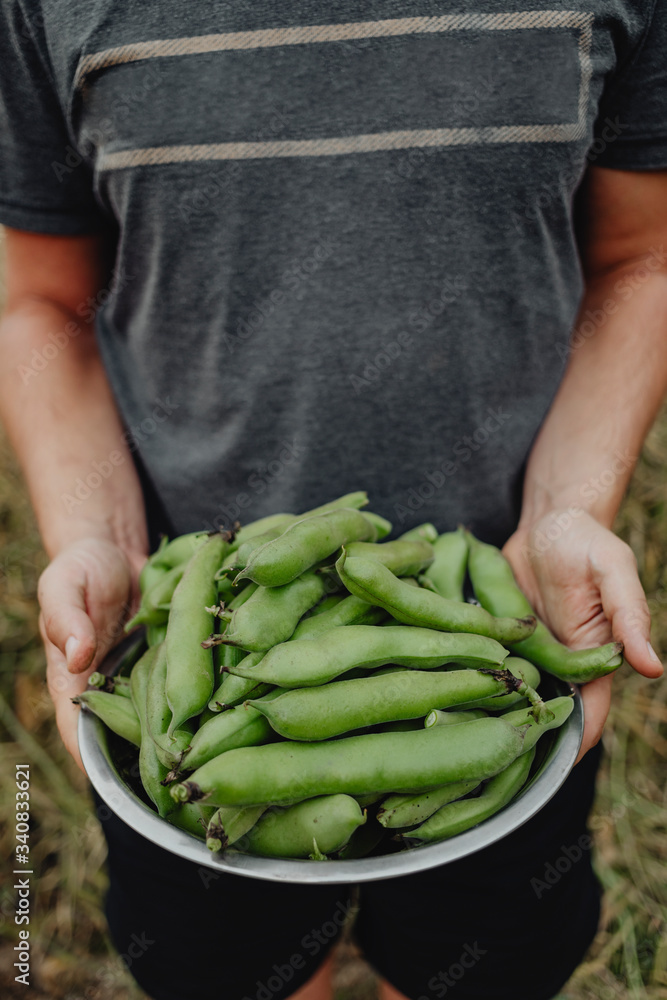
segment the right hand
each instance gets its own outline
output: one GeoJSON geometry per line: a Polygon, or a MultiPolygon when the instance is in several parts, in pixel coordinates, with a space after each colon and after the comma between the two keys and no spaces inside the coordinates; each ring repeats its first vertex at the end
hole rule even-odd
{"type": "Polygon", "coordinates": [[[76,542],[61,550],[41,575],[38,590],[40,609],[40,628],[46,651],[48,688],[55,707],[57,725],[66,748],[83,771],[78,747],[77,730],[79,708],[70,699],[85,690],[89,676],[123,635],[122,624],[129,616],[138,594],[138,574],[146,558],[145,554],[129,554],[107,539],[87,538],[76,542]]]}

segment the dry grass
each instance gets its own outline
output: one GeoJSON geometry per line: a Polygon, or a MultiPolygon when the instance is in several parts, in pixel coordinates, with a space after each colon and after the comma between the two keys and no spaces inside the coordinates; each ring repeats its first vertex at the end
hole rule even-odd
{"type": "MultiPolygon", "coordinates": [[[[43,680],[43,658],[37,635],[36,582],[44,561],[22,483],[4,439],[0,437],[0,856],[4,865],[0,890],[0,992],[6,998],[84,1000],[136,1000],[140,997],[109,946],[102,911],[104,842],[89,805],[84,780],[60,746],[43,680]],[[34,989],[13,985],[12,948],[16,935],[10,860],[13,856],[14,764],[27,759],[32,767],[32,809],[31,854],[36,873],[31,930],[34,989]]],[[[570,1000],[667,1000],[667,680],[649,683],[630,673],[617,679],[613,711],[604,737],[605,752],[594,815],[596,868],[606,891],[601,929],[587,957],[561,996],[570,1000]]],[[[652,431],[617,527],[635,551],[654,614],[654,642],[663,655],[667,652],[667,471],[667,414],[652,431]]],[[[375,1000],[374,980],[349,944],[340,953],[337,1000],[375,1000]]]]}

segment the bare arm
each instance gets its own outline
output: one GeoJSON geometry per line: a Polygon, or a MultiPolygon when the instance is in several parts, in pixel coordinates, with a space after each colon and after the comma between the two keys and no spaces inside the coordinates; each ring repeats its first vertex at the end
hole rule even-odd
{"type": "MultiPolygon", "coordinates": [[[[575,331],[565,377],[530,455],[526,475],[521,520],[505,551],[540,613],[564,642],[581,648],[614,638],[624,642],[627,661],[645,677],[658,677],[663,670],[649,643],[650,617],[631,550],[610,531],[646,436],[667,390],[667,172],[640,173],[591,168],[586,189],[587,218],[582,252],[587,286],[575,331]]],[[[587,721],[584,750],[598,742],[609,709],[611,677],[587,685],[584,692],[587,721]]]]}
{"type": "Polygon", "coordinates": [[[108,284],[102,241],[94,237],[57,237],[6,230],[7,303],[0,325],[0,413],[25,475],[45,548],[52,561],[40,580],[41,625],[47,652],[49,686],[56,705],[58,721],[66,745],[76,756],[75,711],[68,698],[85,687],[85,678],[118,636],[116,626],[132,596],[136,577],[147,550],[146,526],[140,486],[94,338],[92,319],[98,292],[108,284]]]}

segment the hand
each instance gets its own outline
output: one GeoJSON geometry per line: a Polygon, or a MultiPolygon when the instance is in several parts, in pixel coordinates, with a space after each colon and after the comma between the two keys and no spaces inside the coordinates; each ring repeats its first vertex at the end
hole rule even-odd
{"type": "MultiPolygon", "coordinates": [[[[650,643],[650,614],[631,548],[585,511],[574,517],[569,511],[553,510],[527,528],[519,528],[502,549],[511,564],[518,582],[538,615],[561,642],[575,650],[615,641],[623,642],[625,659],[639,673],[648,678],[660,677],[664,669],[650,643]]],[[[613,674],[586,684],[582,687],[585,717],[583,742],[577,761],[600,740],[610,706],[613,674]]]]}
{"type": "Polygon", "coordinates": [[[64,744],[82,770],[77,738],[78,708],[69,699],[85,690],[89,676],[98,666],[106,654],[122,636],[122,623],[128,615],[136,597],[138,574],[146,555],[126,553],[110,541],[91,538],[79,541],[62,550],[47,567],[39,580],[40,628],[47,657],[47,683],[56,711],[56,721],[64,744]]]}

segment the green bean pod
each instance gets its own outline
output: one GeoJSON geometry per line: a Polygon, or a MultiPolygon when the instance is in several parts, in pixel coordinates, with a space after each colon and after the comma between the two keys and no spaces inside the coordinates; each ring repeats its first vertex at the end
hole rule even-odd
{"type": "Polygon", "coordinates": [[[165,568],[170,569],[187,564],[196,551],[207,541],[208,536],[207,532],[193,532],[176,537],[158,550],[155,557],[155,564],[165,568]]]}
{"type": "Polygon", "coordinates": [[[124,627],[127,633],[140,624],[154,625],[159,626],[167,622],[171,600],[175,589],[184,573],[184,565],[178,565],[170,569],[166,569],[159,579],[143,594],[140,606],[136,614],[124,627]]]}
{"type": "Polygon", "coordinates": [[[504,720],[517,727],[529,726],[524,736],[524,747],[526,751],[534,747],[541,736],[548,731],[562,726],[570,716],[574,708],[574,699],[570,696],[561,696],[544,702],[550,717],[536,722],[535,713],[533,707],[507,712],[502,716],[504,720]]]}
{"type": "MultiPolygon", "coordinates": [[[[544,670],[561,679],[572,683],[583,684],[613,672],[622,664],[623,643],[610,642],[602,646],[579,650],[572,650],[560,643],[542,622],[538,621],[534,634],[513,646],[513,652],[531,661],[544,670]]],[[[532,608],[516,582],[510,565],[500,550],[494,546],[481,542],[468,533],[469,547],[469,560],[468,571],[478,600],[491,614],[533,614],[532,608]]]]}
{"type": "Polygon", "coordinates": [[[398,577],[407,576],[415,576],[431,564],[434,558],[434,550],[432,545],[423,539],[412,540],[399,539],[389,542],[377,543],[357,541],[349,543],[346,547],[347,558],[357,557],[375,560],[383,565],[398,577]]]}
{"type": "Polygon", "coordinates": [[[213,576],[223,557],[226,543],[221,535],[211,537],[194,554],[181,581],[174,592],[165,643],[167,662],[166,696],[172,712],[170,734],[187,720],[200,714],[209,701],[214,688],[213,659],[210,649],[203,649],[201,643],[213,630],[213,616],[205,609],[215,603],[217,592],[213,576]]]}
{"type": "Polygon", "coordinates": [[[434,553],[434,559],[425,573],[426,578],[440,596],[449,600],[460,602],[464,601],[463,587],[466,574],[468,554],[468,543],[464,530],[460,529],[440,535],[433,545],[434,553]]]}
{"type": "Polygon", "coordinates": [[[325,577],[312,571],[308,571],[286,585],[268,588],[260,586],[244,605],[233,612],[228,626],[224,634],[224,642],[251,651],[263,651],[290,638],[303,615],[325,595],[325,577]]]}
{"type": "Polygon", "coordinates": [[[315,638],[335,627],[353,625],[374,625],[384,620],[387,616],[383,609],[373,607],[365,601],[351,595],[344,598],[334,606],[316,615],[303,619],[297,627],[291,637],[292,641],[315,638]]]}
{"type": "Polygon", "coordinates": [[[432,544],[438,539],[438,530],[431,522],[425,522],[407,531],[399,536],[399,540],[405,540],[409,541],[418,540],[424,540],[432,544]]]}
{"type": "Polygon", "coordinates": [[[254,551],[245,567],[235,580],[248,578],[265,587],[275,587],[287,584],[321,561],[337,552],[345,544],[354,540],[364,540],[375,541],[378,537],[378,531],[373,521],[360,511],[352,509],[339,509],[305,518],[290,525],[279,537],[268,542],[254,551]]]}
{"type": "Polygon", "coordinates": [[[275,809],[265,813],[243,839],[243,851],[269,857],[304,858],[314,855],[326,855],[340,850],[348,841],[355,830],[366,822],[366,817],[355,800],[349,796],[336,794],[329,796],[319,796],[285,809],[275,809]]]}
{"type": "Polygon", "coordinates": [[[244,661],[229,671],[243,677],[288,688],[323,684],[354,668],[370,668],[391,664],[429,670],[451,662],[473,667],[501,667],[508,653],[500,644],[491,639],[476,635],[447,633],[404,626],[361,626],[349,625],[330,629],[317,638],[288,641],[270,649],[258,663],[246,665],[244,661]]]}
{"type": "MultiPolygon", "coordinates": [[[[241,747],[258,745],[274,738],[272,728],[262,712],[255,706],[240,705],[222,713],[218,713],[195,732],[180,762],[180,770],[194,770],[223,752],[241,747]]],[[[263,705],[263,700],[257,699],[257,705],[263,705]]],[[[270,698],[275,695],[271,692],[265,697],[270,698]]]]}
{"type": "Polygon", "coordinates": [[[100,718],[103,723],[112,731],[124,739],[138,747],[141,745],[141,731],[140,722],[133,702],[129,699],[120,695],[101,691],[85,691],[72,699],[73,703],[81,705],[88,709],[100,718]]]}
{"type": "Polygon", "coordinates": [[[188,720],[170,734],[171,710],[167,702],[165,689],[167,674],[166,650],[164,644],[156,648],[156,654],[148,679],[146,693],[146,721],[147,729],[155,745],[155,750],[160,763],[170,769],[177,767],[185,751],[192,739],[195,728],[194,720],[188,720]]]}
{"type": "Polygon", "coordinates": [[[377,814],[377,820],[384,827],[390,829],[398,829],[415,826],[424,822],[445,805],[462,798],[480,786],[476,778],[465,781],[458,781],[418,795],[390,795],[383,802],[377,814]]]}
{"type": "MultiPolygon", "coordinates": [[[[536,666],[529,661],[525,659],[509,655],[503,663],[504,668],[509,669],[515,676],[520,677],[531,689],[538,689],[541,679],[540,672],[536,666]]],[[[466,705],[466,709],[482,709],[486,711],[498,711],[510,708],[516,708],[524,697],[518,689],[510,693],[504,694],[488,699],[481,699],[466,705]]]]}
{"type": "Polygon", "coordinates": [[[475,778],[480,781],[504,769],[522,752],[524,731],[497,717],[482,719],[459,726],[437,727],[409,732],[368,734],[321,742],[284,742],[228,751],[205,764],[191,775],[190,780],[171,787],[171,794],[178,801],[205,799],[211,805],[288,804],[318,795],[342,793],[360,795],[383,791],[389,793],[426,791],[451,782],[475,778]]]}
{"type": "Polygon", "coordinates": [[[359,509],[368,506],[368,495],[366,491],[355,491],[344,495],[333,500],[311,509],[299,515],[299,519],[333,511],[339,509],[359,509]]]}
{"type": "Polygon", "coordinates": [[[324,598],[308,612],[305,618],[315,617],[331,610],[336,606],[345,598],[345,593],[339,593],[329,594],[324,598]]]}
{"type": "Polygon", "coordinates": [[[147,559],[139,574],[139,588],[142,595],[148,591],[154,584],[158,580],[164,575],[165,569],[159,562],[161,554],[168,543],[167,536],[162,536],[158,548],[147,559]]]}
{"type": "Polygon", "coordinates": [[[437,709],[429,711],[424,720],[424,726],[427,728],[440,725],[456,725],[486,717],[486,711],[475,709],[463,709],[459,711],[442,710],[437,709]]]}
{"type": "Polygon", "coordinates": [[[156,807],[160,816],[164,817],[174,809],[174,801],[167,790],[161,783],[167,775],[167,769],[158,758],[152,734],[148,728],[147,711],[148,685],[151,672],[157,660],[159,650],[149,649],[133,668],[131,675],[131,683],[132,699],[141,725],[141,744],[139,754],[139,773],[145,791],[156,807]]]}
{"type": "Polygon", "coordinates": [[[165,640],[167,631],[167,626],[166,622],[162,625],[147,625],[146,630],[146,640],[149,648],[157,646],[165,640]]]}
{"type": "Polygon", "coordinates": [[[463,704],[481,696],[497,694],[514,688],[515,679],[510,673],[500,670],[489,673],[466,669],[443,672],[437,671],[401,670],[389,675],[376,675],[313,687],[303,687],[281,693],[276,691],[270,699],[248,700],[246,704],[254,707],[266,717],[275,731],[288,739],[305,741],[322,740],[371,725],[423,717],[435,703],[442,708],[463,704]]]}
{"type": "Polygon", "coordinates": [[[233,845],[247,834],[261,817],[268,807],[264,805],[244,807],[221,807],[213,812],[206,831],[206,845],[208,849],[215,853],[233,845]]]}
{"type": "Polygon", "coordinates": [[[341,579],[350,592],[372,604],[383,608],[397,620],[407,625],[431,628],[451,632],[471,633],[493,639],[502,643],[514,642],[530,634],[535,629],[535,620],[533,616],[521,618],[496,618],[480,607],[462,602],[448,600],[428,590],[411,587],[385,567],[372,560],[346,556],[345,550],[335,566],[341,579]]]}
{"type": "Polygon", "coordinates": [[[348,841],[334,856],[339,860],[351,860],[365,857],[372,853],[386,837],[386,831],[375,821],[367,822],[355,830],[348,841]]]}
{"type": "Polygon", "coordinates": [[[384,792],[374,792],[364,795],[354,796],[354,797],[362,809],[366,809],[371,806],[376,804],[386,797],[384,792]]]}
{"type": "MultiPolygon", "coordinates": [[[[228,633],[230,619],[235,611],[243,606],[255,593],[259,589],[257,584],[251,582],[238,592],[232,592],[228,597],[228,602],[225,607],[224,600],[220,605],[205,609],[217,616],[223,624],[218,624],[219,633],[214,633],[204,642],[204,649],[223,645],[222,635],[228,633]]],[[[218,598],[221,593],[218,589],[218,598]]]]}
{"type": "Polygon", "coordinates": [[[212,694],[208,707],[212,711],[216,713],[227,710],[240,704],[249,697],[260,697],[272,689],[272,685],[268,685],[251,678],[242,677],[228,672],[242,662],[249,666],[258,664],[263,657],[263,653],[250,653],[246,655],[244,651],[231,646],[223,646],[221,667],[225,670],[221,683],[212,694]]]}
{"type": "Polygon", "coordinates": [[[118,675],[110,676],[94,671],[88,679],[88,685],[92,688],[131,699],[130,681],[128,677],[118,675]]]}
{"type": "Polygon", "coordinates": [[[178,828],[200,839],[205,839],[208,824],[215,811],[214,807],[208,807],[198,803],[184,803],[166,817],[167,821],[178,828]]]}
{"type": "Polygon", "coordinates": [[[226,611],[233,612],[243,607],[257,592],[260,589],[258,585],[252,582],[248,582],[240,592],[235,592],[228,604],[226,611]]]}
{"type": "Polygon", "coordinates": [[[262,545],[277,538],[289,525],[307,518],[342,508],[360,509],[368,504],[368,497],[366,491],[356,491],[356,492],[344,495],[329,503],[325,504],[299,515],[291,515],[287,521],[280,521],[275,524],[267,525],[266,530],[247,537],[235,549],[234,557],[228,564],[228,568],[234,568],[241,569],[245,567],[253,552],[262,545]]]}
{"type": "Polygon", "coordinates": [[[535,753],[533,748],[519,757],[502,772],[491,778],[477,798],[464,799],[445,805],[421,825],[405,834],[404,838],[411,841],[428,842],[443,840],[464,832],[494,815],[507,805],[518,793],[527,781],[535,753]]]}
{"type": "Polygon", "coordinates": [[[279,532],[283,530],[288,524],[293,523],[296,515],[289,513],[276,513],[257,520],[239,528],[235,533],[233,539],[228,542],[228,550],[230,554],[238,550],[245,542],[262,534],[267,531],[275,529],[279,532]]]}

